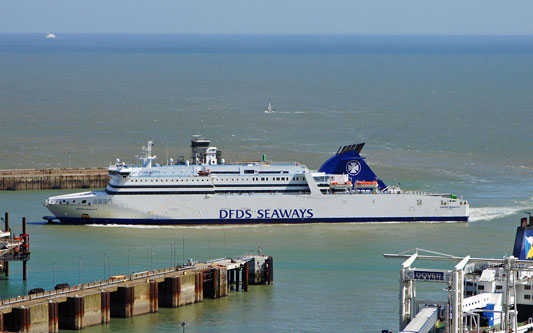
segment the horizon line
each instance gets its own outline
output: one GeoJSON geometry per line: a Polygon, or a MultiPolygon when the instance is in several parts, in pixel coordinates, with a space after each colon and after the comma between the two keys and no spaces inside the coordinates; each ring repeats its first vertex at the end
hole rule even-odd
{"type": "MultiPolygon", "coordinates": [[[[260,32],[256,33],[227,33],[207,32],[203,33],[195,32],[56,32],[53,34],[57,34],[106,35],[177,35],[200,36],[354,36],[377,37],[383,36],[406,37],[511,37],[515,36],[526,37],[533,37],[533,33],[508,33],[488,34],[490,33],[472,34],[444,33],[340,33],[342,32],[334,33],[264,33],[260,32]]],[[[45,34],[51,32],[51,30],[44,32],[12,32],[0,31],[0,35],[15,34],[45,34]]]]}

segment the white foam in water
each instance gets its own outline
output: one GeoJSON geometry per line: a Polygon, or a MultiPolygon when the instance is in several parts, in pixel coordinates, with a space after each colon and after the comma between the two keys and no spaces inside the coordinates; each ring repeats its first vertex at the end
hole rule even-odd
{"type": "Polygon", "coordinates": [[[276,111],[276,113],[285,114],[303,114],[312,113],[309,111],[280,111],[276,111]]]}
{"type": "Polygon", "coordinates": [[[486,221],[505,217],[526,209],[528,207],[519,207],[516,206],[512,207],[486,207],[470,208],[470,213],[469,222],[486,221]]]}

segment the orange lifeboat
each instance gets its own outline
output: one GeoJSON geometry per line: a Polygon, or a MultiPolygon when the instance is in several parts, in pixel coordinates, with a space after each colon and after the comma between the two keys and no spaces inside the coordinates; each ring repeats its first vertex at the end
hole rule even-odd
{"type": "Polygon", "coordinates": [[[342,182],[340,183],[336,181],[332,181],[331,183],[330,181],[330,187],[334,189],[347,189],[351,188],[352,184],[350,181],[342,182]]]}
{"type": "Polygon", "coordinates": [[[210,169],[208,169],[204,170],[198,171],[198,175],[201,176],[206,176],[210,175],[210,169]]]}
{"type": "Polygon", "coordinates": [[[361,188],[377,188],[378,186],[378,182],[376,181],[356,181],[356,187],[361,188]]]}
{"type": "Polygon", "coordinates": [[[358,181],[357,180],[356,185],[378,185],[377,181],[358,181]]]}

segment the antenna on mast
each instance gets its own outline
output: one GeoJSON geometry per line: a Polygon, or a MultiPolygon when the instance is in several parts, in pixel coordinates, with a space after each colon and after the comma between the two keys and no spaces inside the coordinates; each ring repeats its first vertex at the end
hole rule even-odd
{"type": "Polygon", "coordinates": [[[152,153],[153,141],[149,140],[147,146],[142,146],[142,151],[144,152],[144,156],[139,158],[142,162],[143,160],[142,167],[148,167],[148,168],[152,167],[152,159],[153,161],[156,157],[155,155],[153,156],[150,154],[152,153]]]}

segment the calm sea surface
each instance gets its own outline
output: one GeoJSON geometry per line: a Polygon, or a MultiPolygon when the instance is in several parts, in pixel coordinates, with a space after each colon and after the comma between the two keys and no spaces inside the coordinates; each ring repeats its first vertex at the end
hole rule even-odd
{"type": "MultiPolygon", "coordinates": [[[[259,159],[263,153],[271,160],[296,160],[316,169],[341,145],[365,142],[367,161],[388,185],[399,183],[405,189],[461,194],[471,202],[471,223],[415,224],[366,224],[186,227],[51,226],[38,223],[48,213],[41,203],[48,197],[69,191],[0,192],[0,212],[10,211],[13,230],[18,233],[22,216],[29,217],[32,253],[27,284],[21,280],[21,263],[12,263],[10,279],[0,279],[0,298],[22,294],[34,287],[51,288],[60,281],[75,284],[127,272],[127,253],[131,253],[130,270],[138,271],[171,265],[171,243],[178,243],[177,259],[204,260],[262,250],[275,258],[275,285],[251,287],[249,293],[232,293],[229,297],[175,309],[160,308],[159,313],[128,319],[113,319],[111,325],[88,328],[87,332],[174,331],[183,320],[189,324],[187,331],[332,331],[377,332],[384,329],[398,330],[398,276],[401,260],[383,259],[382,254],[405,251],[417,247],[458,255],[501,257],[512,252],[515,229],[524,210],[533,208],[533,37],[241,36],[123,35],[60,35],[55,39],[25,35],[0,35],[0,169],[66,167],[70,152],[72,167],[106,166],[117,158],[132,162],[145,140],[154,140],[159,163],[188,153],[191,134],[201,134],[223,150],[226,160],[259,159]],[[277,113],[263,113],[269,99],[277,113]],[[104,256],[109,257],[109,268],[104,268],[104,256]],[[180,249],[185,238],[185,253],[180,249]],[[148,255],[153,245],[154,258],[148,255]]],[[[422,294],[444,300],[443,286],[426,286],[422,294]]]]}

